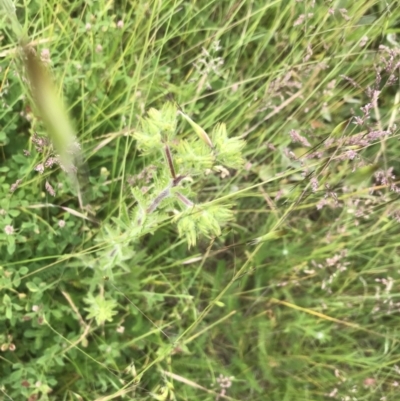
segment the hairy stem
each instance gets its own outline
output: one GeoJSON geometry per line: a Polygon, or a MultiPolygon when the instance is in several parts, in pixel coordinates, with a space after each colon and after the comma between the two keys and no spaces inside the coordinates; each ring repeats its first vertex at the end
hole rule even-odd
{"type": "Polygon", "coordinates": [[[173,163],[172,156],[169,146],[166,144],[164,148],[164,149],[166,156],[168,164],[171,174],[172,178],[175,179],[176,177],[176,175],[173,163]]]}
{"type": "Polygon", "coordinates": [[[161,191],[159,195],[155,198],[149,207],[147,208],[146,213],[150,214],[150,213],[154,212],[162,201],[163,200],[166,198],[170,196],[170,188],[168,185],[168,187],[161,191]]]}

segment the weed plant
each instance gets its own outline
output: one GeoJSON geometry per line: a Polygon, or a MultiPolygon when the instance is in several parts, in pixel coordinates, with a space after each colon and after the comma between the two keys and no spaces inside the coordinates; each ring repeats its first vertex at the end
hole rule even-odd
{"type": "Polygon", "coordinates": [[[397,1],[371,0],[275,0],[53,1],[1,1],[0,74],[0,399],[9,400],[294,400],[387,401],[399,399],[400,374],[399,341],[399,271],[400,176],[398,131],[400,46],[398,34],[400,13],[397,1]]]}

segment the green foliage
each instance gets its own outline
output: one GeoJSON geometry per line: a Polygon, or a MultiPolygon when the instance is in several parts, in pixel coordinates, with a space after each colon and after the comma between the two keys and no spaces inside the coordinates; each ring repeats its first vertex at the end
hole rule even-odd
{"type": "Polygon", "coordinates": [[[221,235],[221,225],[225,224],[233,218],[233,215],[228,205],[221,206],[221,205],[206,206],[200,205],[194,205],[193,207],[187,210],[177,217],[179,234],[182,236],[185,235],[188,241],[189,246],[195,246],[197,237],[200,233],[208,237],[219,236],[221,235]]]}
{"type": "Polygon", "coordinates": [[[398,103],[399,42],[397,36],[400,9],[394,1],[209,1],[17,1],[3,0],[0,56],[0,399],[40,401],[77,400],[255,400],[331,400],[398,401],[399,228],[398,103]],[[45,69],[37,76],[29,72],[28,58],[22,61],[17,41],[29,34],[30,46],[45,69]],[[62,158],[76,162],[77,176],[64,172],[62,158]],[[32,91],[35,77],[43,84],[32,91]],[[66,110],[60,110],[61,98],[66,110]]]}
{"type": "Polygon", "coordinates": [[[182,139],[176,147],[177,151],[176,163],[179,168],[190,173],[194,175],[195,174],[203,171],[212,168],[214,161],[214,156],[209,147],[203,142],[199,140],[195,139],[190,140],[182,139]]]}
{"type": "Polygon", "coordinates": [[[244,161],[242,157],[242,151],[245,145],[244,141],[238,138],[228,138],[227,132],[225,124],[218,124],[214,129],[212,135],[212,141],[215,147],[216,159],[219,163],[227,167],[232,168],[237,168],[243,165],[244,161]]]}
{"type": "Polygon", "coordinates": [[[101,296],[94,297],[91,293],[83,301],[90,306],[84,309],[88,312],[87,319],[95,318],[97,325],[103,324],[107,321],[113,321],[113,316],[118,313],[116,310],[117,304],[115,300],[111,299],[105,299],[101,296]]]}
{"type": "Polygon", "coordinates": [[[158,167],[154,174],[155,190],[145,193],[151,196],[144,196],[136,189],[131,190],[138,204],[135,223],[145,229],[154,225],[154,219],[148,220],[148,215],[161,211],[172,210],[179,205],[184,210],[177,216],[179,236],[186,236],[189,247],[196,244],[197,237],[201,234],[211,237],[221,236],[221,226],[232,220],[231,205],[211,206],[207,204],[198,204],[187,198],[186,194],[195,195],[191,187],[199,177],[204,175],[207,169],[220,168],[216,163],[222,163],[227,167],[239,169],[243,163],[241,152],[244,146],[244,141],[236,138],[228,138],[225,124],[218,124],[213,132],[213,146],[208,146],[209,138],[203,129],[181,112],[171,103],[166,103],[160,111],[151,108],[148,113],[148,117],[142,120],[142,127],[140,132],[134,134],[138,147],[147,156],[153,156],[150,161],[158,167]],[[208,140],[190,139],[180,139],[177,130],[177,115],[184,115],[196,132],[203,133],[208,140]],[[165,182],[169,174],[169,183],[165,182]]]}

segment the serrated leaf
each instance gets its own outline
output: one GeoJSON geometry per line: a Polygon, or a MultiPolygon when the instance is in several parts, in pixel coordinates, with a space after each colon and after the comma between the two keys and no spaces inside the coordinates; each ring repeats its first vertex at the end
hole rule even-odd
{"type": "Polygon", "coordinates": [[[90,294],[87,298],[83,299],[85,303],[89,304],[89,307],[84,309],[89,312],[87,319],[95,318],[98,325],[102,324],[106,321],[112,321],[113,319],[112,317],[117,314],[116,308],[118,303],[115,300],[111,299],[108,300],[101,296],[94,297],[90,294]]]}

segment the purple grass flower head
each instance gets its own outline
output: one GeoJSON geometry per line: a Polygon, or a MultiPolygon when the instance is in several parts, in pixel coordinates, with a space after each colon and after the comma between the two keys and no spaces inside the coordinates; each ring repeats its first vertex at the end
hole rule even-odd
{"type": "Polygon", "coordinates": [[[292,142],[297,143],[295,142],[300,143],[304,146],[307,147],[311,147],[311,145],[306,138],[301,135],[300,135],[299,131],[292,129],[289,134],[290,134],[292,141],[292,142]]]}

